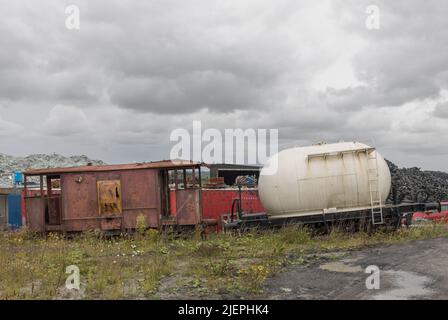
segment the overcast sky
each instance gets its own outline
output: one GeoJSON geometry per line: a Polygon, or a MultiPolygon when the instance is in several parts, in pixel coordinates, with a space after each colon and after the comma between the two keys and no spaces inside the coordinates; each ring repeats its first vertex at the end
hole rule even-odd
{"type": "Polygon", "coordinates": [[[341,140],[374,143],[383,155],[401,166],[417,166],[427,169],[448,170],[448,2],[444,0],[418,1],[302,0],[242,1],[187,0],[133,1],[76,1],[0,0],[0,152],[15,155],[56,152],[66,155],[83,154],[112,163],[167,159],[173,144],[168,139],[174,128],[191,128],[193,120],[201,120],[204,128],[278,128],[281,145],[305,145],[322,140],[332,142],[341,140]],[[80,30],[66,29],[66,7],[73,4],[80,8],[80,30]],[[369,29],[365,26],[367,5],[376,5],[380,10],[380,30],[369,29]]]}

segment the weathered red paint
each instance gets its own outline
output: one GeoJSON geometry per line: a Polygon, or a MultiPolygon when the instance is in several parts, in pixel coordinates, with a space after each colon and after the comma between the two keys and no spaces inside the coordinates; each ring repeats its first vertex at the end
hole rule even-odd
{"type": "MultiPolygon", "coordinates": [[[[239,194],[237,189],[202,189],[202,201],[203,219],[214,219],[221,220],[221,216],[230,213],[233,200],[239,198],[239,194]]],[[[257,213],[265,211],[258,194],[258,189],[247,189],[242,191],[242,208],[245,213],[257,213]]],[[[175,215],[177,210],[176,205],[176,198],[175,191],[171,189],[171,206],[172,214],[175,215]]]]}
{"type": "MultiPolygon", "coordinates": [[[[25,176],[39,175],[47,177],[47,188],[33,191],[25,190],[25,212],[27,224],[32,231],[61,231],[66,232],[90,230],[119,230],[123,231],[136,228],[138,216],[145,217],[147,226],[157,228],[163,224],[161,217],[163,211],[161,198],[162,194],[161,170],[167,170],[177,166],[183,169],[199,168],[200,164],[189,162],[174,163],[165,161],[155,163],[106,166],[91,166],[76,168],[65,168],[33,170],[25,172],[25,176]],[[114,180],[119,181],[121,188],[120,194],[116,197],[121,197],[121,211],[114,212],[113,215],[100,215],[98,199],[98,181],[109,181],[114,180]],[[50,179],[60,179],[61,191],[51,190],[50,179]]],[[[201,194],[200,188],[190,188],[183,190],[176,190],[177,208],[183,209],[178,212],[175,223],[179,225],[195,225],[201,222],[202,212],[199,199],[201,194]]]]}
{"type": "Polygon", "coordinates": [[[200,193],[198,189],[188,189],[184,190],[178,190],[175,197],[176,199],[176,218],[179,224],[186,225],[194,224],[200,221],[200,214],[199,210],[200,204],[200,193]]]}
{"type": "MultiPolygon", "coordinates": [[[[27,205],[25,201],[26,198],[39,198],[40,200],[40,190],[38,189],[33,189],[27,188],[25,191],[25,189],[21,191],[22,199],[22,225],[25,226],[29,224],[27,224],[28,216],[29,216],[27,212],[27,205]]],[[[58,195],[60,194],[60,190],[54,190],[52,191],[54,195],[58,195]]],[[[47,192],[45,190],[43,195],[47,196],[47,192]]]]}
{"type": "MultiPolygon", "coordinates": [[[[222,215],[230,213],[233,200],[239,198],[239,194],[237,189],[205,189],[202,191],[203,195],[203,216],[208,219],[212,218],[216,219],[220,219],[222,215]]],[[[242,210],[247,213],[253,213],[264,212],[264,209],[258,195],[258,190],[254,189],[249,189],[245,190],[242,190],[242,210]]]]}

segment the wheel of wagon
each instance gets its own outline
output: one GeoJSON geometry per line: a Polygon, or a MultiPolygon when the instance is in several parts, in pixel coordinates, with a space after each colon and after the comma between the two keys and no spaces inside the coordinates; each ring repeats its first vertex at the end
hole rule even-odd
{"type": "Polygon", "coordinates": [[[350,233],[353,233],[357,231],[357,221],[355,220],[348,220],[345,224],[345,230],[350,233]]]}
{"type": "Polygon", "coordinates": [[[359,230],[366,233],[371,233],[372,227],[373,226],[370,218],[368,217],[364,217],[359,220],[359,230]]]}
{"type": "Polygon", "coordinates": [[[366,230],[366,219],[364,218],[360,218],[357,222],[359,232],[360,231],[365,232],[366,230]]]}
{"type": "Polygon", "coordinates": [[[330,232],[333,231],[344,231],[344,221],[339,219],[337,220],[335,220],[332,222],[330,232]]]}

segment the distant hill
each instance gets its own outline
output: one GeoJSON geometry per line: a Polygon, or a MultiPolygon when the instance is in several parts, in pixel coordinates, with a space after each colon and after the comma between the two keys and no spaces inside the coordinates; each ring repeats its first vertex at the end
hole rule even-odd
{"type": "MultiPolygon", "coordinates": [[[[417,167],[407,168],[400,168],[392,162],[386,160],[391,171],[393,192],[389,196],[388,201],[393,201],[400,202],[403,200],[407,200],[419,202],[430,202],[442,200],[448,200],[448,173],[437,171],[424,171],[417,167]]],[[[12,187],[11,175],[15,170],[22,171],[34,168],[69,167],[91,164],[94,165],[103,165],[107,163],[100,160],[95,160],[83,155],[78,155],[67,157],[57,154],[35,154],[24,157],[16,157],[4,154],[0,154],[0,187],[12,187]]],[[[208,178],[209,173],[205,171],[202,178],[208,178]]]]}
{"type": "Polygon", "coordinates": [[[82,166],[90,163],[93,165],[104,165],[105,163],[100,160],[94,160],[84,155],[78,155],[67,157],[57,154],[34,154],[24,157],[16,157],[4,154],[0,154],[0,187],[12,187],[12,182],[10,178],[14,171],[24,171],[30,169],[42,168],[65,167],[82,166]]]}

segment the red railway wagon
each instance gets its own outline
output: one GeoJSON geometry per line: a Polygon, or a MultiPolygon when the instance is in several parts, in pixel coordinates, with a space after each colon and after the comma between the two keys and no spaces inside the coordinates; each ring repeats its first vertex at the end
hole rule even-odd
{"type": "MultiPolygon", "coordinates": [[[[203,189],[203,212],[204,218],[211,219],[218,219],[219,222],[222,215],[229,214],[231,211],[233,200],[239,198],[239,190],[234,188],[230,189],[203,189]]],[[[244,189],[241,191],[242,209],[245,213],[257,213],[265,211],[258,195],[258,189],[244,189]]]]}
{"type": "MultiPolygon", "coordinates": [[[[21,204],[22,212],[21,210],[22,221],[22,225],[25,226],[27,225],[27,215],[25,203],[25,193],[29,197],[36,197],[40,196],[40,189],[27,188],[26,193],[24,189],[23,191],[22,189],[21,195],[22,199],[21,200],[21,204]]],[[[52,191],[55,195],[60,193],[60,190],[54,189],[52,191]]],[[[44,195],[47,196],[47,194],[45,190],[44,191],[44,195]]]]}
{"type": "MultiPolygon", "coordinates": [[[[215,219],[219,222],[222,216],[231,213],[232,204],[234,200],[239,198],[239,191],[235,188],[228,188],[210,189],[202,188],[202,205],[203,219],[215,219]]],[[[255,213],[264,212],[264,208],[259,198],[257,189],[242,189],[241,193],[242,203],[242,210],[246,213],[255,213]]],[[[174,190],[171,190],[171,209],[172,215],[176,215],[176,194],[174,190]]]]}
{"type": "Polygon", "coordinates": [[[166,225],[189,226],[196,226],[202,222],[202,210],[201,163],[189,161],[165,161],[119,165],[87,166],[64,168],[36,169],[25,172],[24,191],[24,197],[26,217],[26,224],[32,231],[41,232],[59,231],[64,232],[72,232],[88,230],[123,231],[136,228],[138,217],[143,216],[148,227],[157,228],[166,225]],[[40,178],[39,191],[30,191],[27,186],[27,179],[34,176],[40,178]],[[170,195],[174,192],[176,211],[176,217],[171,216],[171,202],[170,195]],[[174,177],[174,190],[170,193],[170,177],[174,177]],[[186,184],[187,176],[192,177],[193,184],[186,184]],[[183,184],[179,183],[179,171],[183,179],[183,184]],[[57,192],[53,185],[59,186],[57,192]]]}

